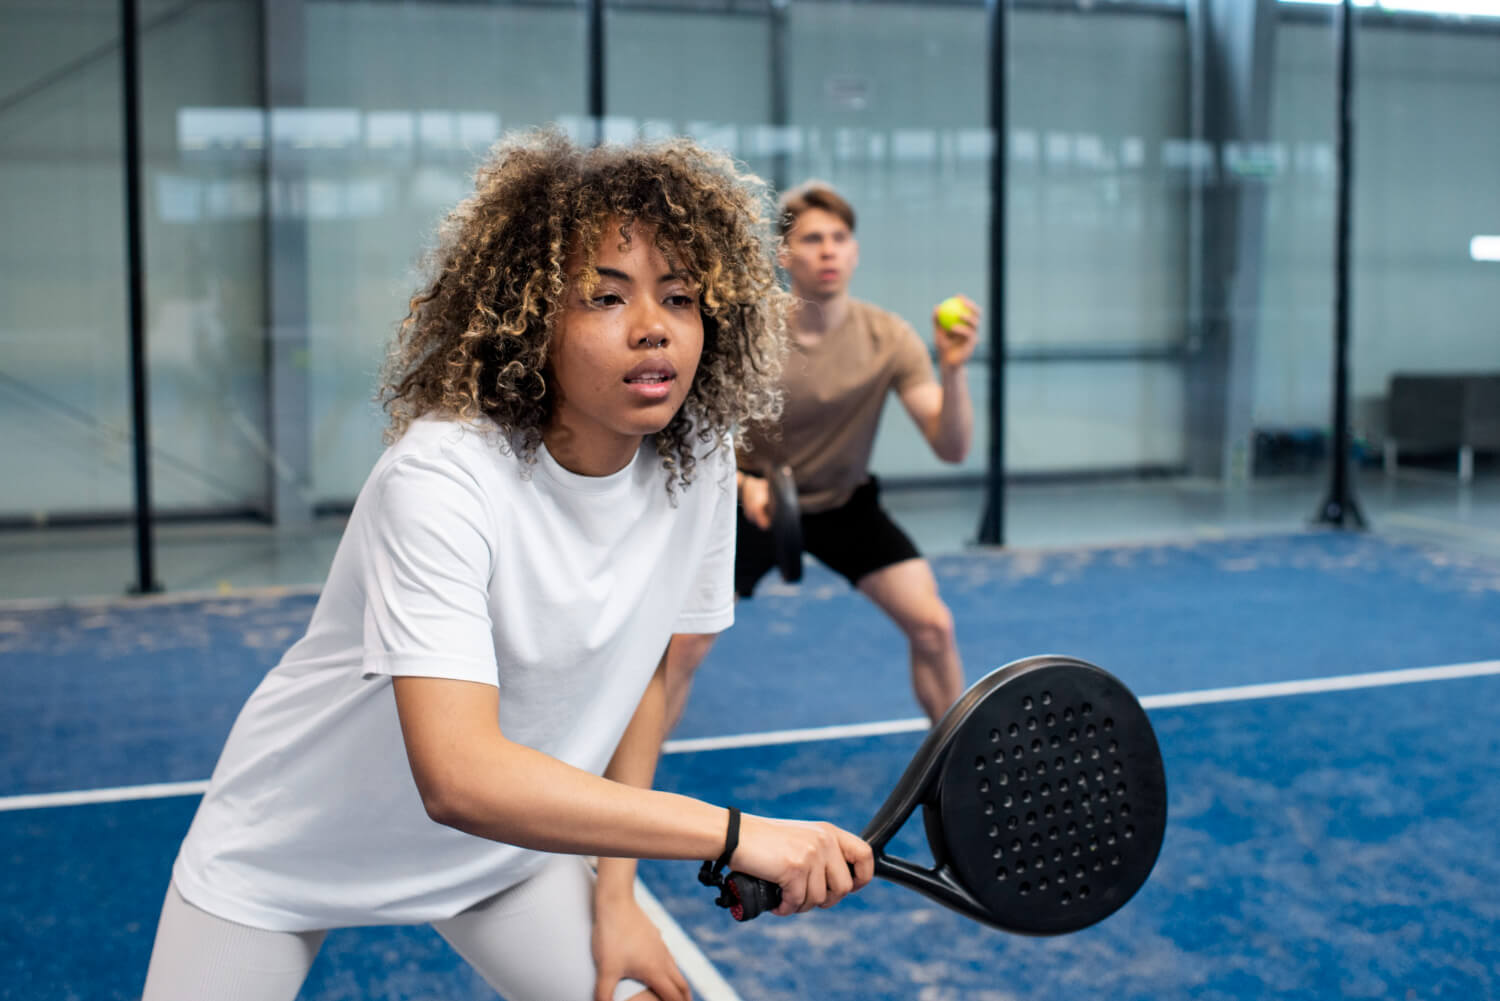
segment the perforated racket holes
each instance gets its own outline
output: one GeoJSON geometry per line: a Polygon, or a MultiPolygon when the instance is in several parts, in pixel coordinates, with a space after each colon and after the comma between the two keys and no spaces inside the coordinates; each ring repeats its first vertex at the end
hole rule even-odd
{"type": "Polygon", "coordinates": [[[991,760],[976,758],[976,770],[983,772],[992,764],[1009,766],[992,770],[978,782],[986,813],[997,819],[988,826],[996,882],[1013,884],[1019,896],[1051,893],[1062,906],[1090,898],[1089,876],[1123,864],[1119,849],[1137,833],[1131,823],[1124,764],[1117,756],[1120,744],[1111,736],[1116,724],[1111,717],[1098,718],[1091,702],[1059,706],[1050,690],[1022,696],[1019,719],[990,731],[990,743],[1000,746],[1009,737],[1012,747],[997,746],[991,760]],[[996,784],[1011,786],[999,803],[987,798],[996,784]],[[1041,810],[1023,809],[1035,800],[1045,804],[1041,810]],[[1066,822],[1052,825],[1060,815],[1066,822]],[[1037,854],[1045,843],[1049,851],[1037,854]]]}

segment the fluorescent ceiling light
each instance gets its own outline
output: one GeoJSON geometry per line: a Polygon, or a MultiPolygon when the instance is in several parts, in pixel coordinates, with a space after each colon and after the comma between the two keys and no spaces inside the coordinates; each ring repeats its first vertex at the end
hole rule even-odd
{"type": "Polygon", "coordinates": [[[1471,258],[1476,261],[1500,262],[1500,235],[1477,235],[1471,238],[1470,249],[1471,258]]]}

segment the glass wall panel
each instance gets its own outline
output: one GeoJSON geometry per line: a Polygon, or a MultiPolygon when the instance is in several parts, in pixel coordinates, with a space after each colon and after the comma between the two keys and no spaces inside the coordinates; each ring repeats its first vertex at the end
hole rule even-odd
{"type": "Polygon", "coordinates": [[[116,4],[98,0],[88,4],[7,6],[0,16],[7,58],[0,63],[0,303],[0,419],[7,430],[0,438],[0,519],[12,524],[125,510],[130,502],[129,400],[122,203],[119,23],[116,4]]]}
{"type": "Polygon", "coordinates": [[[1324,13],[1291,41],[1276,3],[1191,0],[1181,4],[1012,3],[1008,11],[1008,199],[1007,542],[1019,544],[1192,535],[1256,527],[1301,527],[1314,514],[1326,482],[1322,453],[1330,409],[1335,111],[1331,23],[1324,13]]]}
{"type": "Polygon", "coordinates": [[[1247,513],[1275,526],[1282,517],[1292,529],[1312,522],[1329,492],[1333,398],[1338,206],[1338,23],[1328,11],[1310,15],[1279,3],[1272,54],[1269,142],[1262,148],[1242,147],[1240,174],[1260,172],[1265,190],[1263,282],[1251,370],[1252,435],[1247,487],[1242,494],[1247,513]]]}
{"type": "Polygon", "coordinates": [[[1500,496],[1500,151],[1500,5],[1491,16],[1470,18],[1361,13],[1356,22],[1357,152],[1353,225],[1352,420],[1364,453],[1359,498],[1378,529],[1426,535],[1477,550],[1500,551],[1500,521],[1494,516],[1500,496]]]}
{"type": "Polygon", "coordinates": [[[420,279],[419,263],[444,213],[470,192],[475,163],[503,132],[555,122],[580,139],[592,135],[587,112],[586,20],[582,5],[525,3],[479,4],[347,2],[326,1],[306,4],[306,113],[322,116],[315,131],[347,138],[306,158],[306,202],[297,208],[306,218],[307,297],[310,394],[308,433],[313,503],[334,508],[351,503],[381,448],[382,416],[372,399],[385,350],[420,279]]]}
{"type": "MultiPolygon", "coordinates": [[[[134,500],[129,371],[120,4],[110,0],[63,5],[9,4],[0,13],[7,57],[0,79],[0,216],[4,219],[0,274],[0,405],[9,431],[0,445],[0,524],[48,524],[48,531],[6,534],[6,576],[18,587],[71,567],[90,588],[122,592],[135,577],[128,520],[134,500]]],[[[191,4],[141,3],[138,17],[142,228],[154,502],[159,517],[256,513],[266,508],[261,191],[258,153],[246,149],[260,138],[258,4],[249,0],[191,4]],[[230,110],[238,147],[193,146],[189,107],[230,110]]]]}
{"type": "MultiPolygon", "coordinates": [[[[265,514],[274,463],[266,433],[264,175],[259,2],[220,0],[187,6],[162,2],[141,4],[140,55],[142,219],[144,228],[153,502],[159,514],[265,514]]],[[[110,88],[118,100],[118,80],[110,88]]]]}
{"type": "Polygon", "coordinates": [[[712,4],[682,7],[624,2],[607,7],[605,45],[606,115],[603,134],[608,142],[686,135],[730,155],[770,182],[773,178],[775,155],[782,134],[774,128],[772,114],[772,14],[767,4],[712,4]]]}
{"type": "MultiPolygon", "coordinates": [[[[809,2],[790,4],[787,13],[787,100],[792,139],[785,180],[792,185],[813,177],[829,181],[847,197],[856,211],[860,258],[851,293],[902,316],[930,343],[932,306],[947,296],[961,292],[982,305],[988,302],[989,167],[992,145],[987,126],[987,16],[982,3],[904,3],[809,2]]],[[[973,363],[967,369],[976,419],[974,442],[964,463],[956,467],[937,461],[901,406],[892,399],[886,408],[873,459],[874,470],[890,483],[967,476],[970,482],[986,468],[989,348],[982,340],[973,363]]],[[[965,517],[977,523],[977,502],[965,517]]]]}

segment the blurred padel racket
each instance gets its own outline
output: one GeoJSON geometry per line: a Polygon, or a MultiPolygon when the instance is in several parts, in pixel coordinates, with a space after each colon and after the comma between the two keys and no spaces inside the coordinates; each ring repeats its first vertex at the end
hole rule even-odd
{"type": "MultiPolygon", "coordinates": [[[[966,916],[1008,932],[1045,936],[1072,932],[1101,921],[1123,906],[1145,882],[1157,859],[1165,833],[1167,802],[1164,768],[1155,734],[1139,701],[1119,680],[1091,663],[1065,656],[1041,655],[1008,663],[972,685],[928,734],[903,775],[861,835],[875,850],[875,876],[909,887],[966,916]],[[885,853],[885,846],[920,804],[934,864],[931,869],[885,853]]],[[[742,922],[779,905],[778,885],[731,871],[717,901],[742,922]]]]}
{"type": "Polygon", "coordinates": [[[785,583],[795,583],[801,580],[803,571],[803,545],[800,514],[795,482],[789,465],[774,466],[768,477],[771,497],[771,531],[776,564],[785,583]]]}

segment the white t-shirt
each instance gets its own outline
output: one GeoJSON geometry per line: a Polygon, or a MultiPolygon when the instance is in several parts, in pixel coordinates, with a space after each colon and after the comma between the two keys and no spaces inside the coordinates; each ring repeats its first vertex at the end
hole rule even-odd
{"type": "Polygon", "coordinates": [[[271,930],[297,931],[363,924],[418,923],[449,917],[532,874],[546,856],[437,824],[425,814],[404,749],[390,677],[412,675],[457,679],[499,686],[499,727],[507,737],[597,775],[605,770],[673,632],[717,633],[732,624],[735,497],[732,448],[701,446],[694,481],[668,497],[663,466],[649,437],[628,467],[607,477],[586,477],[564,470],[542,447],[532,465],[514,455],[492,424],[464,425],[432,418],[419,420],[379,460],[360,493],[306,634],[264,678],[236,720],[174,867],[173,879],[188,902],[231,921],[271,930]]]}

